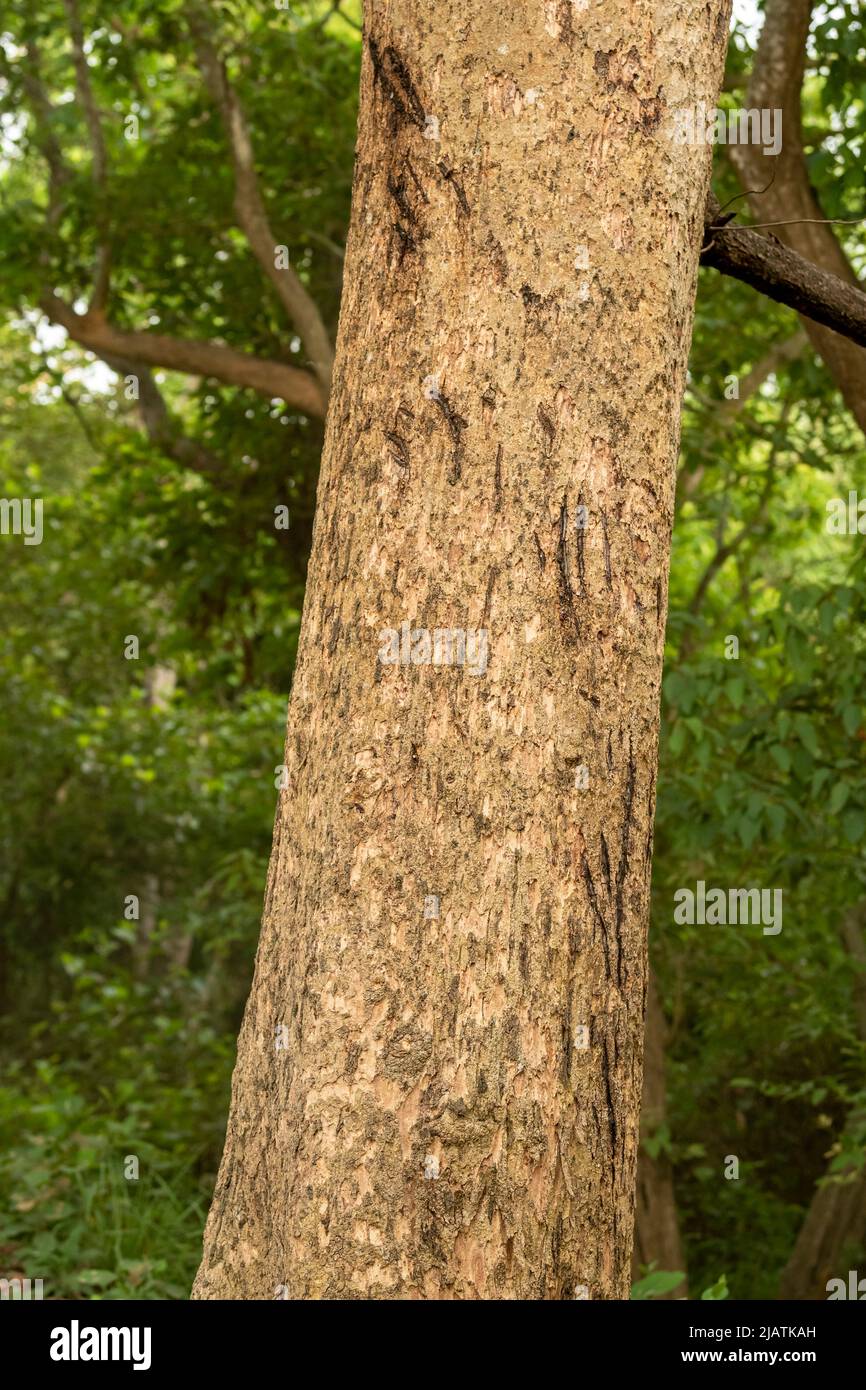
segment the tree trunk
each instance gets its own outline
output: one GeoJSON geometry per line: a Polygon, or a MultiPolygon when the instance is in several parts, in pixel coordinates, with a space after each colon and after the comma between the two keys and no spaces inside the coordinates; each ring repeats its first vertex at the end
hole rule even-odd
{"type": "MultiPolygon", "coordinates": [[[[653,1158],[644,1146],[639,1151],[632,1278],[640,1278],[640,1267],[654,1264],[659,1271],[686,1271],[685,1256],[680,1234],[671,1161],[663,1151],[653,1158]]],[[[665,1019],[653,972],[649,970],[648,980],[642,1102],[640,1127],[642,1140],[650,1139],[666,1120],[665,1019]]],[[[659,1297],[670,1300],[689,1297],[685,1278],[681,1286],[659,1297]]]]}
{"type": "MultiPolygon", "coordinates": [[[[771,233],[814,265],[856,286],[864,288],[826,216],[811,185],[803,138],[801,93],[814,0],[767,0],[763,27],[747,95],[747,108],[782,111],[782,144],[777,158],[766,157],[758,146],[749,143],[731,145],[728,152],[745,190],[750,190],[749,206],[756,223],[774,223],[771,233]]],[[[859,426],[866,432],[866,349],[806,317],[802,323],[815,350],[821,356],[859,426]]]]}
{"type": "MultiPolygon", "coordinates": [[[[852,1168],[834,1175],[834,1180],[816,1190],[791,1255],[781,1277],[779,1297],[784,1300],[821,1300],[827,1298],[827,1284],[830,1279],[841,1278],[847,1283],[849,1270],[861,1261],[866,1241],[866,1168],[852,1168]]],[[[852,1115],[852,1124],[862,1133],[863,1113],[852,1115]]]]}
{"type": "MultiPolygon", "coordinates": [[[[830,1167],[824,1176],[828,1181],[816,1190],[780,1282],[780,1298],[792,1300],[814,1300],[827,1298],[827,1282],[833,1278],[847,1279],[851,1262],[860,1260],[866,1243],[866,1166],[852,1165],[835,1174],[830,1167]]],[[[861,1041],[866,1042],[866,939],[864,935],[866,903],[861,902],[847,912],[840,922],[840,935],[854,967],[853,1000],[856,1029],[861,1041]]],[[[863,1132],[865,1115],[856,1106],[847,1119],[848,1132],[852,1137],[863,1132]]],[[[842,1140],[844,1148],[852,1147],[844,1134],[842,1140]]]]}
{"type": "Polygon", "coordinates": [[[467,0],[377,0],[367,7],[356,169],[341,321],[299,655],[286,738],[287,786],[280,798],[254,983],[241,1033],[227,1138],[195,1298],[627,1298],[640,1096],[646,945],[660,687],[678,427],[709,171],[709,150],[676,144],[665,129],[670,108],[718,96],[730,4],[637,0],[517,7],[467,0]],[[449,649],[434,629],[465,632],[449,649]]]}

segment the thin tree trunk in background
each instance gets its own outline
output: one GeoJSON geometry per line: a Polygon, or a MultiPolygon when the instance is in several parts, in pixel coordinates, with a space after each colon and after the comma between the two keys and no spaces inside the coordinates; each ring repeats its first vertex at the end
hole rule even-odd
{"type": "MultiPolygon", "coordinates": [[[[847,1281],[850,1259],[861,1259],[866,1239],[866,1164],[832,1175],[835,1180],[817,1188],[781,1279],[780,1299],[813,1300],[827,1298],[827,1281],[837,1277],[847,1281]]],[[[866,943],[863,932],[866,904],[859,904],[846,914],[840,925],[842,941],[857,971],[854,981],[854,1007],[857,1030],[861,1040],[866,1042],[866,943]]],[[[863,1133],[864,1119],[863,1111],[854,1111],[848,1119],[848,1131],[863,1133]]]]}
{"type": "MultiPolygon", "coordinates": [[[[802,88],[814,0],[766,0],[764,21],[746,100],[748,109],[781,110],[782,143],[777,157],[767,158],[756,144],[731,144],[729,155],[745,190],[750,190],[749,206],[756,223],[776,223],[770,233],[819,268],[863,289],[839,239],[836,229],[828,222],[810,180],[802,127],[802,88]]],[[[866,349],[806,317],[802,323],[816,352],[820,355],[856,421],[866,432],[866,349]]]]}
{"type": "Polygon", "coordinates": [[[465,0],[367,5],[356,169],[339,338],[299,653],[286,739],[287,787],[280,798],[255,977],[241,1033],[226,1143],[195,1298],[626,1299],[630,1279],[659,701],[678,428],[709,172],[709,149],[676,144],[666,127],[673,107],[717,99],[727,38],[729,3],[636,0],[515,7],[465,0]],[[429,663],[434,628],[487,634],[468,641],[464,666],[429,663]],[[388,664],[389,638],[409,623],[413,664],[388,664]]]}
{"type": "MultiPolygon", "coordinates": [[[[686,1271],[685,1256],[679,1228],[671,1161],[663,1151],[653,1158],[642,1145],[639,1150],[632,1277],[636,1281],[640,1276],[640,1267],[654,1264],[659,1271],[686,1271]]],[[[666,1024],[654,974],[650,968],[648,979],[642,1101],[640,1125],[642,1141],[652,1137],[666,1122],[667,1111],[665,1061],[666,1024]]],[[[666,1299],[688,1298],[688,1285],[685,1279],[676,1289],[658,1297],[666,1299]]]]}

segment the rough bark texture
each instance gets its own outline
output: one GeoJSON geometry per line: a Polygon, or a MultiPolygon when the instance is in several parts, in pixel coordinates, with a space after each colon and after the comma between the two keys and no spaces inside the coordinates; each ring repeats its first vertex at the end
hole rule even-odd
{"type": "MultiPolygon", "coordinates": [[[[755,190],[748,203],[757,223],[785,221],[789,224],[772,228],[774,235],[816,268],[854,286],[860,285],[832,226],[819,221],[825,217],[810,182],[803,144],[801,105],[801,91],[806,59],[806,44],[815,0],[766,0],[765,18],[747,98],[747,107],[782,110],[782,148],[776,159],[765,157],[757,145],[731,145],[729,154],[746,190],[755,190]]],[[[820,354],[858,424],[866,431],[866,351],[862,335],[855,343],[808,316],[802,322],[816,351],[820,354]]]]}
{"type": "Polygon", "coordinates": [[[709,171],[709,151],[676,144],[662,128],[670,107],[717,97],[726,43],[729,3],[651,0],[502,7],[491,0],[395,1],[367,6],[356,173],[339,338],[302,632],[286,740],[287,787],[280,799],[255,979],[241,1034],[227,1140],[194,1297],[331,1298],[623,1298],[628,1296],[638,1125],[657,730],[678,427],[709,171]],[[407,620],[413,628],[487,630],[487,668],[380,664],[381,632],[407,620]]]}
{"type": "MultiPolygon", "coordinates": [[[[654,1157],[642,1146],[639,1152],[633,1261],[633,1279],[640,1277],[640,1268],[654,1264],[659,1271],[686,1271],[685,1255],[680,1233],[673,1181],[671,1161],[663,1151],[654,1157]]],[[[648,979],[641,1120],[641,1139],[651,1138],[665,1122],[667,1114],[665,1060],[666,1023],[654,976],[650,969],[648,979]]],[[[687,1279],[680,1286],[659,1297],[669,1300],[688,1298],[687,1279]]]]}

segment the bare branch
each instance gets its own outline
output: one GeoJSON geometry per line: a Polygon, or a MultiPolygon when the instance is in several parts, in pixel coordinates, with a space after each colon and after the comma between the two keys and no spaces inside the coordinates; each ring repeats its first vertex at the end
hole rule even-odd
{"type": "Polygon", "coordinates": [[[717,201],[712,195],[708,201],[705,227],[706,247],[701,256],[701,264],[715,268],[754,287],[770,298],[796,310],[808,320],[833,330],[853,343],[866,347],[866,294],[854,284],[821,268],[773,238],[751,229],[719,225],[716,221],[719,210],[717,201]]]}
{"type": "Polygon", "coordinates": [[[252,251],[274,288],[301,340],[326,399],[329,392],[333,358],[331,342],[317,306],[292,267],[278,268],[275,262],[276,241],[268,220],[255,169],[253,147],[244,111],[209,36],[206,22],[195,10],[188,21],[195,41],[199,66],[208,89],[220,112],[230,147],[235,181],[234,209],[238,224],[246,236],[252,251]]]}
{"type": "Polygon", "coordinates": [[[47,214],[48,229],[54,231],[58,224],[62,213],[63,187],[71,176],[53,128],[55,110],[47,94],[41,75],[41,58],[37,46],[32,41],[26,45],[26,61],[21,68],[21,80],[33,113],[36,145],[45,159],[49,172],[49,202],[47,214]]]}
{"type": "Polygon", "coordinates": [[[90,79],[77,0],[63,0],[72,43],[72,52],[77,95],[85,115],[93,161],[93,181],[96,188],[98,202],[96,222],[99,233],[99,242],[90,307],[94,310],[102,310],[106,306],[109,291],[111,254],[106,204],[106,193],[108,173],[108,159],[100,115],[90,79]]]}
{"type": "Polygon", "coordinates": [[[40,307],[52,321],[65,328],[72,339],[101,357],[129,358],[145,364],[216,379],[228,384],[252,389],[268,399],[279,398],[295,409],[315,418],[324,418],[325,407],[321,388],[312,374],[294,366],[243,354],[221,344],[174,338],[149,332],[119,330],[109,323],[101,313],[78,314],[55,293],[49,292],[42,296],[40,307]]]}

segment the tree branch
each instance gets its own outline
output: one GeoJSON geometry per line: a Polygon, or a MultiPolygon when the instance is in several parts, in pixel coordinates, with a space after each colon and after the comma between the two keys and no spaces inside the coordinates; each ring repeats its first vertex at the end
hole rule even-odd
{"type": "Polygon", "coordinates": [[[78,314],[53,291],[42,295],[40,307],[52,321],[65,328],[73,340],[101,357],[129,358],[145,364],[216,379],[228,384],[252,389],[268,399],[279,398],[295,409],[316,418],[324,418],[325,407],[321,388],[311,373],[291,365],[246,355],[221,344],[181,339],[148,332],[119,330],[109,323],[101,313],[78,314]]]}
{"type": "MultiPolygon", "coordinates": [[[[35,144],[45,159],[49,173],[49,200],[46,220],[50,232],[55,230],[62,214],[63,188],[70,178],[70,172],[65,162],[62,150],[53,129],[55,110],[47,94],[41,75],[41,59],[38,47],[31,41],[26,46],[26,62],[21,64],[21,81],[32,108],[35,132],[35,144]]],[[[42,259],[45,264],[49,258],[47,248],[43,248],[42,259]]]]}
{"type": "Polygon", "coordinates": [[[705,222],[706,249],[701,253],[701,264],[712,267],[750,285],[772,299],[794,309],[809,320],[832,330],[861,347],[866,346],[866,294],[854,284],[823,269],[782,244],[776,238],[764,236],[758,231],[718,224],[719,204],[712,194],[708,201],[705,222]]]}
{"type": "Polygon", "coordinates": [[[93,181],[96,188],[98,202],[96,219],[99,241],[90,306],[95,312],[104,309],[108,299],[110,280],[111,252],[107,211],[108,159],[100,115],[90,79],[77,0],[63,0],[72,43],[72,52],[77,95],[85,115],[93,161],[93,181]]]}
{"type": "Polygon", "coordinates": [[[222,461],[202,444],[186,436],[171,415],[149,367],[130,359],[106,356],[102,359],[120,377],[134,376],[138,382],[138,412],[149,439],[164,455],[184,467],[215,480],[225,474],[225,467],[222,461]]]}
{"type": "MultiPolygon", "coordinates": [[[[269,399],[280,398],[289,406],[317,419],[324,417],[324,398],[321,388],[310,372],[284,363],[251,357],[219,344],[170,338],[162,335],[117,330],[106,319],[103,310],[92,303],[86,314],[78,314],[55,292],[45,292],[39,304],[50,320],[64,327],[72,339],[104,360],[123,358],[142,383],[139,403],[146,430],[168,456],[198,471],[213,471],[200,447],[192,441],[181,441],[164,405],[165,418],[158,420],[159,409],[152,393],[159,395],[151,377],[153,392],[149,392],[143,374],[149,365],[209,377],[231,385],[252,389],[269,399]]],[[[52,128],[54,110],[41,79],[39,51],[31,43],[27,50],[27,64],[22,66],[22,80],[36,122],[36,142],[49,168],[49,205],[47,219],[49,229],[54,229],[62,212],[62,191],[71,174],[52,128]]],[[[100,127],[96,148],[102,148],[100,127]]]]}
{"type": "Polygon", "coordinates": [[[197,11],[193,11],[188,21],[194,39],[199,65],[206,85],[220,112],[231,152],[235,183],[234,209],[238,224],[245,235],[252,251],[274,288],[302,342],[326,400],[329,393],[333,359],[333,349],[319,310],[292,267],[278,268],[275,263],[276,241],[268,220],[255,169],[251,137],[243,109],[209,36],[209,25],[197,11]]]}

